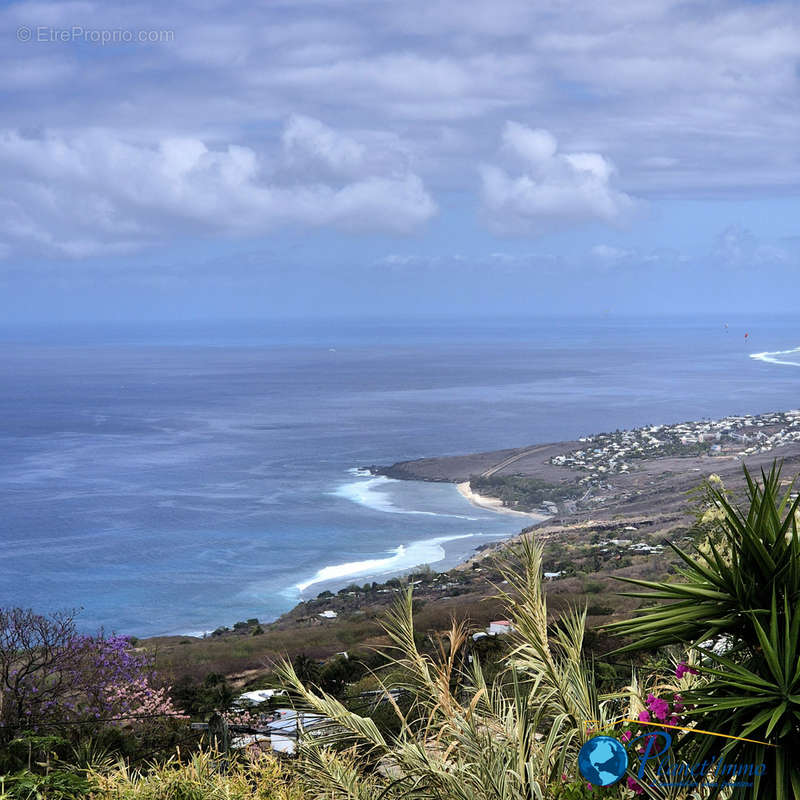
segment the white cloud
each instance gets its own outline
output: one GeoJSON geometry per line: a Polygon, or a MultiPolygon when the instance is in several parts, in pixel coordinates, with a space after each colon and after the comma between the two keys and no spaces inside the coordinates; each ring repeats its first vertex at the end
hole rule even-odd
{"type": "Polygon", "coordinates": [[[753,268],[765,268],[785,265],[797,260],[797,253],[793,253],[789,242],[777,243],[763,243],[750,231],[735,223],[718,234],[715,239],[712,256],[714,262],[725,269],[746,270],[753,268]]]}
{"type": "Polygon", "coordinates": [[[255,149],[235,144],[212,146],[196,137],[169,137],[153,143],[131,140],[106,130],[91,130],[69,135],[54,133],[29,138],[13,130],[0,134],[0,170],[6,175],[0,234],[22,251],[35,250],[78,258],[96,254],[126,252],[138,246],[188,233],[245,236],[259,235],[285,225],[331,226],[350,231],[408,232],[430,219],[437,210],[421,179],[389,150],[339,133],[313,119],[295,117],[286,125],[280,150],[269,159],[255,149]]]}
{"type": "Polygon", "coordinates": [[[565,225],[595,220],[617,224],[633,209],[635,202],[630,196],[613,188],[611,183],[615,170],[611,162],[599,153],[587,152],[559,153],[557,140],[549,131],[529,128],[518,123],[508,121],[502,133],[502,154],[517,163],[517,175],[512,175],[502,167],[495,165],[481,166],[482,188],[484,207],[492,228],[499,233],[531,234],[536,235],[565,225]]]}
{"type": "Polygon", "coordinates": [[[468,173],[466,167],[486,157],[487,133],[506,119],[546,119],[566,150],[602,152],[622,168],[627,191],[741,189],[797,183],[800,169],[794,157],[800,126],[794,107],[800,34],[794,4],[786,0],[745,3],[686,4],[677,0],[554,3],[514,0],[409,0],[403,3],[330,2],[296,5],[285,2],[192,4],[182,0],[166,5],[146,0],[111,2],[20,2],[0,9],[0,30],[11,44],[0,57],[0,66],[10,88],[25,87],[10,98],[17,124],[35,126],[43,122],[63,130],[94,126],[120,130],[149,129],[176,136],[208,131],[218,140],[250,144],[246,137],[294,113],[330,121],[345,117],[350,127],[402,130],[403,138],[426,164],[426,179],[444,159],[449,183],[468,173]],[[174,40],[165,45],[108,50],[46,44],[12,46],[18,25],[174,30],[174,40]],[[431,140],[431,125],[456,124],[470,144],[455,156],[431,140]]]}
{"type": "Polygon", "coordinates": [[[282,145],[287,162],[291,166],[309,166],[322,165],[335,174],[353,175],[363,169],[366,154],[364,145],[349,136],[344,135],[334,130],[315,119],[299,115],[293,115],[282,133],[282,145]]]}
{"type": "Polygon", "coordinates": [[[483,185],[488,217],[496,231],[534,233],[585,221],[619,222],[633,196],[692,198],[725,195],[756,198],[795,190],[800,180],[800,116],[795,112],[800,34],[795,5],[788,0],[694,4],[673,0],[562,3],[507,0],[411,0],[403,3],[343,2],[293,3],[156,3],[152,0],[53,2],[10,3],[0,9],[0,31],[8,45],[0,56],[8,112],[30,147],[0,143],[0,177],[5,198],[0,236],[16,253],[29,245],[49,252],[113,252],[187,233],[246,236],[282,225],[327,225],[353,230],[409,230],[434,214],[433,192],[475,192],[475,164],[486,163],[483,185]],[[70,43],[15,42],[19,25],[174,31],[173,40],[163,44],[101,47],[70,43]],[[507,118],[525,124],[506,130],[506,145],[495,154],[496,134],[507,118]]]}
{"type": "Polygon", "coordinates": [[[634,251],[615,247],[603,244],[598,244],[591,248],[591,255],[596,259],[605,264],[612,265],[630,259],[636,255],[634,251]]]}

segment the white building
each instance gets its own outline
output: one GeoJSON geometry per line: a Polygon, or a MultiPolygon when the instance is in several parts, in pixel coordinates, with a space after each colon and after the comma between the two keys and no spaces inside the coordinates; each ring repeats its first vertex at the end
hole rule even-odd
{"type": "Polygon", "coordinates": [[[256,690],[244,693],[236,698],[234,702],[234,706],[241,708],[250,706],[254,706],[272,699],[273,697],[284,696],[287,694],[285,690],[265,689],[260,690],[256,690]]]}
{"type": "Polygon", "coordinates": [[[512,632],[514,629],[510,621],[506,620],[499,620],[490,622],[486,632],[490,635],[506,635],[512,632]]]}

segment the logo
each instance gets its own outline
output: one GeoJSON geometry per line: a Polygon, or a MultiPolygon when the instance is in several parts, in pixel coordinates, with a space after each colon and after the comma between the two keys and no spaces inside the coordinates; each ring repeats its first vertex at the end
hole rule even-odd
{"type": "Polygon", "coordinates": [[[586,780],[594,785],[605,787],[614,784],[624,776],[628,766],[628,755],[626,750],[619,740],[605,735],[591,737],[581,748],[578,758],[579,771],[586,780]]]}
{"type": "Polygon", "coordinates": [[[604,734],[589,738],[578,753],[578,765],[581,776],[595,786],[606,787],[618,782],[629,769],[629,749],[639,765],[632,766],[628,782],[634,786],[649,785],[655,787],[710,787],[717,788],[752,787],[754,777],[765,774],[766,764],[734,762],[728,764],[722,755],[707,758],[699,764],[674,760],[671,750],[673,740],[666,727],[695,733],[758,743],[773,747],[770,743],[702,730],[635,720],[620,721],[661,728],[632,737],[629,731],[620,740],[604,734]]]}

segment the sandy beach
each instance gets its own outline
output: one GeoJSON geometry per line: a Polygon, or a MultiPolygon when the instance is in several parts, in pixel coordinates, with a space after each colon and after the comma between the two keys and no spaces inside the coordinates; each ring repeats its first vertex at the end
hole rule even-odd
{"type": "Polygon", "coordinates": [[[544,521],[550,518],[549,516],[531,512],[523,512],[507,508],[499,498],[481,495],[471,490],[469,481],[467,481],[456,484],[459,493],[475,506],[483,509],[506,514],[524,517],[537,522],[544,521]]]}

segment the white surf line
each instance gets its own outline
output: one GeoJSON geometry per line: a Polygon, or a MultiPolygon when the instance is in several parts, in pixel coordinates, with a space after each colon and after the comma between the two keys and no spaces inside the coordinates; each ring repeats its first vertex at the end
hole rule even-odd
{"type": "Polygon", "coordinates": [[[384,476],[364,476],[364,480],[344,484],[330,494],[346,499],[368,508],[386,513],[440,517],[446,518],[461,519],[468,521],[477,521],[479,518],[460,514],[409,509],[398,507],[380,489],[390,484],[399,484],[404,482],[384,476]]]}
{"type": "Polygon", "coordinates": [[[751,358],[765,362],[780,365],[784,365],[800,367],[800,362],[794,361],[788,361],[776,357],[781,356],[797,354],[800,358],[800,347],[788,350],[776,351],[767,351],[750,355],[751,358]]]}
{"type": "Polygon", "coordinates": [[[308,587],[318,583],[366,575],[379,575],[391,572],[399,572],[424,564],[432,564],[442,560],[447,556],[441,545],[446,542],[479,536],[481,534],[458,534],[414,542],[408,545],[401,545],[388,551],[392,554],[382,558],[375,558],[329,565],[318,570],[313,577],[295,584],[295,588],[301,592],[305,591],[308,587]]]}

